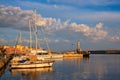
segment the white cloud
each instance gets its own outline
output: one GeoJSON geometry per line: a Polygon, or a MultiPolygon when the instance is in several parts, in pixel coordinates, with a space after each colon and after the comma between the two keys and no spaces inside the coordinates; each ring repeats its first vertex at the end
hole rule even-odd
{"type": "Polygon", "coordinates": [[[102,29],[103,28],[103,24],[101,23],[100,23],[96,25],[96,29],[102,29]]]}
{"type": "Polygon", "coordinates": [[[22,10],[21,8],[17,7],[10,6],[6,7],[7,6],[0,5],[0,22],[1,26],[0,27],[8,27],[19,28],[23,28],[24,29],[25,27],[25,30],[27,26],[28,28],[28,19],[32,17],[33,11],[27,10],[22,10]]]}
{"type": "Polygon", "coordinates": [[[38,21],[37,24],[39,27],[46,27],[44,29],[47,33],[51,33],[55,31],[60,30],[66,28],[69,24],[69,20],[65,21],[66,22],[61,22],[61,20],[60,19],[50,18],[44,18],[40,17],[36,20],[38,21]]]}
{"type": "Polygon", "coordinates": [[[114,42],[120,42],[120,35],[116,35],[111,37],[110,36],[109,41],[114,42]]]}
{"type": "MultiPolygon", "coordinates": [[[[69,19],[63,22],[62,23],[61,19],[51,18],[53,17],[47,18],[42,17],[39,13],[37,16],[37,25],[41,27],[44,27],[45,32],[48,34],[55,35],[59,34],[60,39],[63,38],[65,42],[69,42],[70,37],[73,38],[76,34],[81,35],[93,40],[100,40],[104,39],[109,35],[108,31],[104,29],[103,23],[99,23],[94,27],[89,26],[85,24],[78,24],[75,22],[73,23],[72,21],[71,24],[69,19]]],[[[33,11],[31,10],[22,10],[22,9],[18,7],[8,6],[9,7],[4,6],[0,6],[0,25],[1,23],[0,27],[10,27],[24,30],[25,29],[29,29],[28,26],[28,19],[33,17],[33,11]]],[[[119,37],[112,37],[111,39],[112,41],[119,40],[119,37]]],[[[55,40],[54,41],[55,43],[59,42],[59,40],[57,39],[55,40]]],[[[118,17],[119,19],[119,16],[113,15],[113,16],[117,18],[118,17]]]]}
{"type": "Polygon", "coordinates": [[[94,27],[90,27],[84,24],[80,24],[72,23],[71,25],[71,29],[76,32],[80,32],[85,36],[90,38],[94,40],[99,40],[103,39],[107,36],[108,32],[107,31],[103,29],[103,24],[101,23],[99,23],[95,26],[97,27],[92,28],[94,27]]]}
{"type": "Polygon", "coordinates": [[[106,7],[104,6],[108,5],[106,4],[120,4],[120,1],[114,0],[108,1],[110,0],[90,0],[86,1],[80,0],[70,0],[72,1],[64,0],[61,1],[57,0],[49,0],[49,2],[55,2],[56,4],[44,4],[35,2],[32,2],[32,3],[28,1],[22,2],[23,1],[18,1],[18,5],[19,4],[25,7],[32,8],[34,8],[31,6],[35,6],[39,11],[42,15],[46,16],[55,17],[59,18],[66,19],[78,20],[84,22],[93,22],[91,23],[106,22],[110,23],[113,22],[111,23],[115,22],[119,22],[120,20],[120,12],[116,11],[110,11],[111,9],[109,11],[108,7],[106,11],[106,7]],[[93,9],[89,8],[83,8],[85,7],[81,8],[82,7],[78,8],[74,7],[74,5],[77,5],[78,3],[78,6],[89,4],[104,5],[103,7],[105,7],[105,9],[104,8],[101,10],[98,9],[98,10],[91,8],[93,9]],[[66,5],[64,4],[75,4],[73,5],[66,5]],[[64,3],[60,5],[61,4],[57,4],[57,3],[64,3]],[[55,8],[56,7],[58,8],[55,8]]]}

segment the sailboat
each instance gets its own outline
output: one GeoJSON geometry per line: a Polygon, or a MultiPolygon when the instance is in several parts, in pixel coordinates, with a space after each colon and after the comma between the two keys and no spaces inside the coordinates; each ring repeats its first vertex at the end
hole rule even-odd
{"type": "Polygon", "coordinates": [[[33,53],[29,53],[29,55],[23,56],[18,59],[18,57],[16,58],[15,56],[11,61],[11,67],[12,69],[15,68],[21,69],[22,67],[22,69],[27,68],[41,68],[48,67],[52,67],[52,66],[54,62],[53,60],[45,60],[44,58],[38,59],[37,57],[38,45],[37,47],[38,42],[37,38],[38,40],[37,36],[37,32],[36,19],[36,10],[35,12],[34,19],[35,17],[34,22],[35,27],[34,25],[35,29],[35,37],[36,49],[34,55],[33,53]]]}
{"type": "MultiPolygon", "coordinates": [[[[43,33],[43,36],[44,36],[44,41],[45,41],[47,48],[47,50],[45,49],[40,48],[36,50],[35,49],[32,49],[32,33],[31,32],[32,32],[32,29],[35,30],[35,34],[39,32],[37,32],[37,28],[35,27],[33,28],[33,26],[31,26],[31,20],[29,20],[29,30],[30,30],[30,48],[31,50],[30,51],[32,54],[36,54],[38,59],[41,59],[41,58],[47,59],[48,60],[48,59],[56,60],[56,59],[62,59],[63,58],[63,55],[62,54],[52,54],[51,50],[50,50],[50,47],[49,48],[48,42],[46,37],[45,32],[41,26],[41,31],[43,33]]],[[[37,19],[34,19],[34,21],[37,19]]],[[[38,37],[35,35],[36,37],[38,37]]],[[[38,46],[36,45],[36,47],[38,46]]],[[[35,18],[35,17],[34,17],[35,18]]],[[[37,39],[36,39],[37,40],[37,39]]],[[[37,42],[37,41],[36,41],[37,42]]]]}
{"type": "MultiPolygon", "coordinates": [[[[16,69],[20,69],[33,68],[40,68],[51,67],[53,65],[54,61],[47,60],[49,61],[43,60],[38,60],[32,59],[34,60],[29,60],[29,58],[26,58],[26,59],[15,61],[17,60],[14,61],[13,59],[11,63],[11,68],[14,69],[12,68],[16,69]]],[[[35,56],[34,57],[35,59],[35,56]]]]}

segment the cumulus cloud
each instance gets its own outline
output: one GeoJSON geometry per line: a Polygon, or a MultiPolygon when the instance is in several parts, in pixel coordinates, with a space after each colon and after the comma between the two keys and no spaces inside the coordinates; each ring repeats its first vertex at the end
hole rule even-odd
{"type": "Polygon", "coordinates": [[[106,37],[108,33],[107,31],[103,29],[103,24],[102,23],[98,23],[95,27],[90,27],[84,24],[80,24],[72,23],[71,25],[71,29],[76,32],[80,32],[85,36],[90,38],[94,40],[98,40],[102,39],[106,37]]]}
{"type": "MultiPolygon", "coordinates": [[[[78,24],[74,22],[72,23],[70,23],[70,20],[67,20],[63,22],[62,23],[61,19],[51,18],[53,17],[48,18],[44,18],[39,14],[37,14],[37,20],[36,24],[40,27],[44,27],[45,32],[47,32],[47,34],[55,35],[59,34],[59,37],[64,37],[64,42],[69,42],[70,38],[68,37],[75,38],[75,36],[77,32],[77,35],[81,35],[91,39],[94,40],[101,40],[105,38],[108,34],[107,30],[104,29],[103,24],[104,23],[99,23],[94,27],[89,26],[85,24],[78,24]]],[[[0,25],[1,23],[0,27],[11,27],[13,28],[25,30],[28,29],[28,19],[34,18],[33,17],[33,11],[31,10],[22,10],[21,8],[17,7],[8,6],[8,7],[2,5],[1,7],[0,5],[0,25]]],[[[54,42],[58,42],[60,41],[56,39],[54,42]]]]}
{"type": "Polygon", "coordinates": [[[108,38],[110,42],[120,42],[120,32],[118,32],[118,34],[111,36],[108,38]]]}
{"type": "Polygon", "coordinates": [[[44,27],[44,30],[48,33],[50,34],[56,31],[64,29],[67,27],[68,27],[69,23],[69,20],[64,21],[66,22],[61,22],[61,20],[60,19],[52,18],[41,18],[43,17],[37,19],[37,25],[40,27],[44,27]]]}
{"type": "Polygon", "coordinates": [[[114,42],[119,41],[120,41],[120,36],[112,36],[110,39],[110,41],[114,42]]]}
{"type": "Polygon", "coordinates": [[[6,7],[7,6],[0,5],[0,22],[1,26],[0,27],[6,27],[21,28],[26,29],[26,28],[28,24],[28,19],[32,17],[33,11],[27,10],[22,10],[21,8],[17,7],[10,6],[6,7]]]}

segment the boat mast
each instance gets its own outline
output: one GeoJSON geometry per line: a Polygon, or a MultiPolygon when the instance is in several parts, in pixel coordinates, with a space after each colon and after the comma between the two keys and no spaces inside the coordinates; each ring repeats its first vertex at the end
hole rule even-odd
{"type": "Polygon", "coordinates": [[[30,36],[30,50],[32,47],[32,37],[31,28],[32,28],[31,24],[31,20],[29,20],[29,24],[30,36]]]}
{"type": "Polygon", "coordinates": [[[36,45],[35,43],[36,47],[36,52],[37,54],[38,42],[38,37],[37,33],[38,35],[37,31],[36,20],[36,8],[34,11],[34,22],[35,32],[35,36],[36,40],[35,41],[36,45]]]}
{"type": "Polygon", "coordinates": [[[41,28],[42,31],[44,36],[44,39],[46,43],[46,45],[48,49],[48,54],[51,55],[51,51],[49,46],[48,43],[48,39],[46,37],[44,30],[41,28]]]}
{"type": "Polygon", "coordinates": [[[19,43],[17,44],[21,45],[22,43],[22,36],[21,38],[22,35],[20,31],[19,38],[19,43]]]}

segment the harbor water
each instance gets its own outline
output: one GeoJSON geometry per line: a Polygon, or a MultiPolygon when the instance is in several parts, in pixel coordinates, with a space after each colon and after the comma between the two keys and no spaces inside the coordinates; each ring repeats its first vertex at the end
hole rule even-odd
{"type": "Polygon", "coordinates": [[[65,58],[60,60],[56,60],[52,68],[44,68],[28,69],[9,69],[9,64],[6,68],[6,69],[1,70],[0,75],[0,80],[120,80],[120,55],[118,54],[91,54],[89,58],[65,58]]]}

